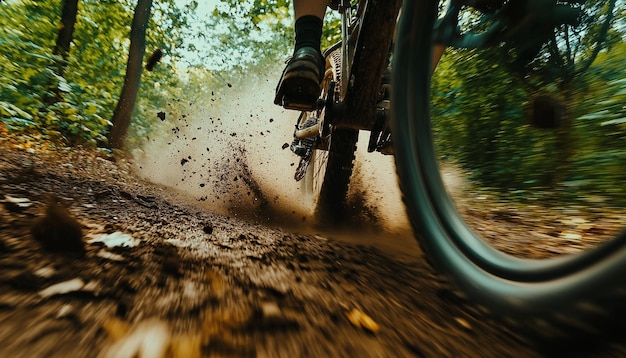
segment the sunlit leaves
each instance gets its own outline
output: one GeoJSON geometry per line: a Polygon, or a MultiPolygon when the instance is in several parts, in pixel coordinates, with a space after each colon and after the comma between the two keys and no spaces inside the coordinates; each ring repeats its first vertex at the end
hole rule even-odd
{"type": "MultiPolygon", "coordinates": [[[[85,142],[97,144],[102,141],[111,124],[110,119],[121,90],[128,53],[130,25],[135,0],[81,0],[73,39],[66,69],[61,77],[55,71],[55,62],[60,59],[52,55],[59,24],[62,5],[62,0],[21,0],[0,8],[0,62],[0,109],[0,121],[13,130],[32,129],[68,142],[85,142]],[[60,102],[51,105],[53,96],[60,96],[60,102]]],[[[176,72],[172,70],[174,58],[182,41],[187,16],[194,8],[194,2],[180,9],[175,6],[173,0],[159,1],[148,30],[148,49],[161,48],[168,55],[157,67],[153,76],[144,76],[147,85],[142,87],[140,102],[161,106],[168,96],[166,92],[154,90],[157,82],[166,84],[175,82],[176,72]]],[[[150,125],[137,119],[137,125],[150,125]]]]}
{"type": "Polygon", "coordinates": [[[220,70],[231,70],[242,69],[248,66],[278,59],[285,57],[291,44],[288,39],[292,37],[292,26],[293,22],[289,6],[290,2],[282,0],[249,0],[245,1],[231,0],[221,0],[217,5],[211,17],[206,20],[205,30],[197,36],[205,40],[207,50],[203,55],[203,64],[213,69],[220,70]]]}
{"type": "Polygon", "coordinates": [[[624,42],[613,46],[609,52],[604,52],[599,55],[595,63],[590,67],[586,85],[598,95],[594,98],[585,98],[584,101],[586,111],[578,118],[589,125],[608,127],[602,130],[608,131],[611,136],[617,136],[623,139],[626,134],[626,67],[623,63],[624,57],[626,54],[626,44],[624,42]]]}

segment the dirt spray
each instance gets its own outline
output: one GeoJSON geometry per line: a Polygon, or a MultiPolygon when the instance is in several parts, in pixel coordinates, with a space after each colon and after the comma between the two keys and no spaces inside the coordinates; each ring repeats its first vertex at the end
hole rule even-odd
{"type": "MultiPolygon", "coordinates": [[[[302,199],[300,184],[293,179],[299,158],[284,147],[284,143],[290,143],[298,112],[283,109],[273,104],[275,83],[282,68],[278,67],[262,75],[254,74],[236,81],[225,81],[223,88],[216,89],[211,97],[188,102],[181,98],[178,107],[184,109],[178,113],[168,113],[164,110],[169,130],[147,142],[143,148],[134,152],[137,171],[149,180],[189,194],[200,205],[218,213],[271,224],[306,227],[312,222],[312,211],[302,199]]],[[[361,234],[370,233],[378,235],[382,232],[408,232],[409,228],[397,183],[393,158],[379,153],[369,153],[364,149],[370,132],[361,132],[348,200],[350,215],[361,234]]]]}

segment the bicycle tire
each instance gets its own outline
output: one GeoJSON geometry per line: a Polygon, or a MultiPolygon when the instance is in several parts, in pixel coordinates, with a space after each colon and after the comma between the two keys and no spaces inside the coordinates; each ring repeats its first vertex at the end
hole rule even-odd
{"type": "MultiPolygon", "coordinates": [[[[329,136],[325,140],[329,144],[323,148],[316,149],[308,169],[306,186],[309,187],[308,191],[313,195],[314,217],[316,224],[325,226],[338,224],[343,218],[345,214],[347,195],[355,157],[356,146],[359,131],[351,128],[333,128],[329,136]]],[[[327,68],[332,70],[332,79],[337,85],[336,90],[341,81],[341,48],[331,52],[327,57],[327,68]]]]}
{"type": "Polygon", "coordinates": [[[402,14],[399,22],[394,52],[392,104],[392,128],[397,172],[407,211],[416,237],[427,259],[438,272],[444,274],[462,296],[506,322],[513,322],[544,338],[568,337],[573,331],[581,333],[599,333],[609,322],[618,323],[620,315],[625,312],[626,279],[626,233],[621,234],[611,241],[582,254],[543,260],[520,259],[497,251],[488,245],[467,226],[457,211],[443,185],[433,144],[430,120],[429,98],[431,69],[433,27],[437,12],[438,1],[404,1],[402,14]]]}
{"type": "Polygon", "coordinates": [[[320,189],[316,200],[314,216],[317,224],[326,225],[335,225],[339,223],[345,215],[346,203],[346,199],[353,168],[353,163],[355,156],[356,144],[358,137],[358,131],[350,129],[340,128],[334,130],[331,135],[325,168],[320,189]]]}

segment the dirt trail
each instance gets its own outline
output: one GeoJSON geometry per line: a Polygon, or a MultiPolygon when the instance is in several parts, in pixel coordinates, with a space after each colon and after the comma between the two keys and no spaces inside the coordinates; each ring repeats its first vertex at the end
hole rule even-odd
{"type": "MultiPolygon", "coordinates": [[[[299,188],[290,180],[295,158],[281,148],[292,125],[290,114],[265,104],[272,83],[261,81],[229,99],[228,105],[189,107],[187,112],[167,117],[168,135],[152,138],[143,149],[133,151],[133,160],[112,157],[101,151],[65,148],[0,137],[0,357],[134,357],[140,351],[151,357],[532,357],[555,352],[505,327],[453,294],[447,285],[428,266],[410,232],[397,187],[391,158],[359,152],[350,194],[358,229],[326,233],[310,226],[310,215],[298,199],[299,188]],[[82,231],[81,242],[44,229],[59,222],[82,231]],[[52,202],[60,203],[53,220],[41,221],[52,202]]],[[[480,232],[499,238],[495,244],[512,253],[535,256],[582,249],[586,239],[554,247],[554,237],[575,231],[584,238],[619,223],[619,216],[584,227],[567,222],[554,226],[529,212],[490,201],[485,207],[462,204],[462,211],[480,232]],[[520,245],[512,227],[527,219],[545,239],[520,245]]],[[[618,357],[626,351],[623,345],[603,341],[593,354],[618,357]]],[[[447,170],[452,189],[462,196],[468,191],[457,172],[447,170]]]]}
{"type": "Polygon", "coordinates": [[[414,356],[462,355],[482,351],[489,341],[489,353],[499,357],[512,344],[521,344],[503,331],[493,331],[488,320],[455,299],[440,285],[429,268],[419,261],[401,262],[371,248],[342,243],[327,237],[297,234],[211,213],[186,202],[185,195],[154,186],[135,178],[124,161],[115,164],[93,153],[70,150],[58,152],[36,151],[32,154],[4,144],[1,166],[1,193],[5,199],[0,209],[1,224],[0,283],[0,346],[4,356],[87,356],[110,349],[116,336],[149,319],[150,327],[158,327],[159,320],[173,343],[189,340],[205,356],[414,356]],[[30,234],[31,224],[41,216],[47,193],[54,193],[68,204],[71,215],[80,222],[86,243],[86,254],[80,258],[48,252],[30,234]],[[349,318],[350,312],[363,312],[379,326],[378,330],[357,327],[349,318]],[[111,237],[126,237],[126,245],[108,247],[111,237]],[[6,197],[23,199],[21,207],[6,197]]]}
{"type": "MultiPolygon", "coordinates": [[[[374,247],[337,240],[333,235],[314,235],[283,228],[276,228],[205,210],[193,196],[143,181],[134,175],[130,164],[122,159],[113,162],[109,156],[99,152],[70,149],[25,148],[25,144],[2,139],[0,163],[0,356],[21,357],[92,356],[131,357],[150,342],[151,356],[188,357],[290,357],[303,356],[364,357],[472,357],[541,356],[546,352],[524,337],[503,327],[451,293],[425,262],[414,244],[415,253],[400,259],[374,247]],[[85,252],[84,256],[48,251],[31,234],[31,227],[42,217],[50,192],[67,205],[70,215],[78,220],[82,229],[85,252]]],[[[600,352],[610,356],[623,351],[621,346],[609,345],[600,352]]],[[[377,235],[380,241],[394,235],[377,235]]]]}

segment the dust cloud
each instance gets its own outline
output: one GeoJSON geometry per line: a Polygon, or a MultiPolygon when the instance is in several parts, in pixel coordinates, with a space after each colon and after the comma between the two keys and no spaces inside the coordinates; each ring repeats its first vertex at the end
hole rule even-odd
{"type": "MultiPolygon", "coordinates": [[[[194,198],[199,205],[215,212],[267,224],[295,226],[305,230],[312,221],[312,212],[301,194],[303,189],[293,178],[299,158],[282,145],[290,143],[298,112],[285,110],[273,104],[275,85],[282,67],[262,75],[251,75],[236,82],[225,83],[223,88],[214,90],[216,94],[202,100],[188,103],[181,100],[184,111],[174,114],[165,110],[165,122],[171,129],[151,139],[141,150],[134,151],[136,170],[147,180],[184,192],[194,198]]],[[[359,235],[410,232],[396,179],[393,158],[379,153],[367,153],[365,148],[370,132],[362,132],[359,139],[355,169],[348,200],[355,227],[360,227],[359,235]]]]}

